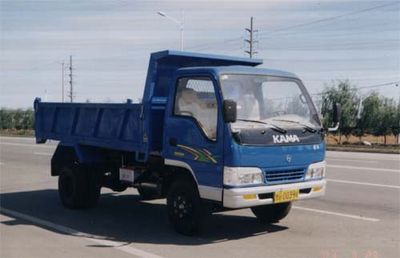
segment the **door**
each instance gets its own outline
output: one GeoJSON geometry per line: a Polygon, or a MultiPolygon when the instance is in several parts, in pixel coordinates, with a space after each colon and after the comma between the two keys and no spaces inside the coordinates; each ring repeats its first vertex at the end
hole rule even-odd
{"type": "Polygon", "coordinates": [[[207,196],[211,199],[216,199],[220,200],[222,191],[223,169],[223,138],[221,124],[221,113],[218,103],[215,88],[215,84],[212,79],[206,76],[200,76],[196,77],[182,77],[178,79],[173,95],[174,102],[167,115],[164,139],[165,155],[167,162],[171,162],[183,167],[190,168],[195,176],[199,186],[199,190],[202,197],[207,196]]]}

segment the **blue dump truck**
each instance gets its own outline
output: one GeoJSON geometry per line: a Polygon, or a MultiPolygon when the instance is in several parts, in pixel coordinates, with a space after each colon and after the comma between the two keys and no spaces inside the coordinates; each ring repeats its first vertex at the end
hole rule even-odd
{"type": "MultiPolygon", "coordinates": [[[[189,235],[197,232],[205,218],[212,212],[231,209],[250,208],[259,221],[266,223],[276,223],[289,213],[293,201],[323,196],[327,182],[324,178],[326,168],[324,135],[319,116],[305,87],[296,75],[287,72],[254,67],[263,64],[261,60],[173,51],[162,51],[151,54],[142,102],[135,104],[130,100],[120,104],[84,103],[55,103],[43,102],[38,98],[34,101],[36,142],[43,143],[50,139],[59,141],[51,162],[51,176],[58,176],[58,190],[62,204],[70,209],[86,208],[95,205],[99,199],[101,186],[117,191],[123,191],[129,187],[135,187],[143,199],[167,198],[167,214],[176,231],[189,235]]],[[[338,120],[339,110],[334,117],[338,120]]]]}

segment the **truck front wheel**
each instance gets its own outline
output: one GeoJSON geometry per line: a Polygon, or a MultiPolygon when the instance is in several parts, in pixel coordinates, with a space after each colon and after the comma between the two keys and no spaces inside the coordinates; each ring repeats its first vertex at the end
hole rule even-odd
{"type": "Polygon", "coordinates": [[[196,233],[199,229],[204,219],[207,214],[207,210],[205,205],[203,205],[196,186],[189,180],[179,179],[173,182],[169,190],[167,198],[167,206],[169,219],[176,231],[182,234],[187,235],[192,235],[196,233]]]}
{"type": "Polygon", "coordinates": [[[286,202],[288,203],[281,203],[277,204],[265,205],[253,207],[251,209],[253,213],[257,218],[260,222],[267,223],[275,223],[286,217],[289,213],[291,209],[292,203],[290,202],[286,202]]]}
{"type": "Polygon", "coordinates": [[[100,195],[100,186],[94,172],[82,166],[76,165],[73,169],[69,168],[64,168],[60,174],[58,181],[58,186],[59,194],[62,204],[66,207],[72,209],[86,208],[94,206],[97,202],[100,195]]]}

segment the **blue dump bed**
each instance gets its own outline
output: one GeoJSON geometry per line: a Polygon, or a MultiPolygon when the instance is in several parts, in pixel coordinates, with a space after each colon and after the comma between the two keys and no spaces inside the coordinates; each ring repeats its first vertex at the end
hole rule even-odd
{"type": "Polygon", "coordinates": [[[36,139],[38,143],[44,142],[48,139],[58,140],[67,145],[73,145],[77,144],[129,151],[144,152],[143,139],[143,120],[141,119],[142,105],[129,103],[119,104],[103,104],[81,103],[44,103],[37,99],[34,104],[35,110],[35,127],[36,139]]]}

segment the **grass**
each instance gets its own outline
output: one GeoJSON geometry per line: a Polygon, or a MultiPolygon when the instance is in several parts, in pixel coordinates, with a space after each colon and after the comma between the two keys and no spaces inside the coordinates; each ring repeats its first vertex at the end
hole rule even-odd
{"type": "MultiPolygon", "coordinates": [[[[384,145],[384,137],[382,136],[376,136],[368,134],[366,135],[365,135],[360,138],[354,135],[349,135],[348,137],[342,136],[342,143],[343,145],[350,144],[354,144],[359,145],[364,141],[370,142],[373,145],[384,145]]],[[[336,135],[328,135],[327,138],[327,143],[330,145],[335,145],[339,144],[339,137],[336,135]]],[[[387,136],[386,137],[386,145],[398,145],[397,142],[397,138],[393,135],[389,135],[387,136]]]]}
{"type": "Polygon", "coordinates": [[[397,138],[393,135],[386,136],[386,144],[384,144],[384,137],[382,136],[366,135],[361,138],[353,135],[347,136],[349,137],[342,136],[342,144],[339,144],[339,137],[336,135],[328,135],[326,139],[327,143],[327,150],[339,151],[360,152],[385,153],[396,154],[400,154],[400,146],[397,142],[397,138]],[[368,142],[372,145],[367,145],[363,144],[364,141],[368,142]]]}
{"type": "Polygon", "coordinates": [[[13,129],[1,129],[0,132],[0,136],[10,136],[27,137],[33,137],[35,134],[34,130],[30,129],[23,129],[19,130],[13,129]]]}

